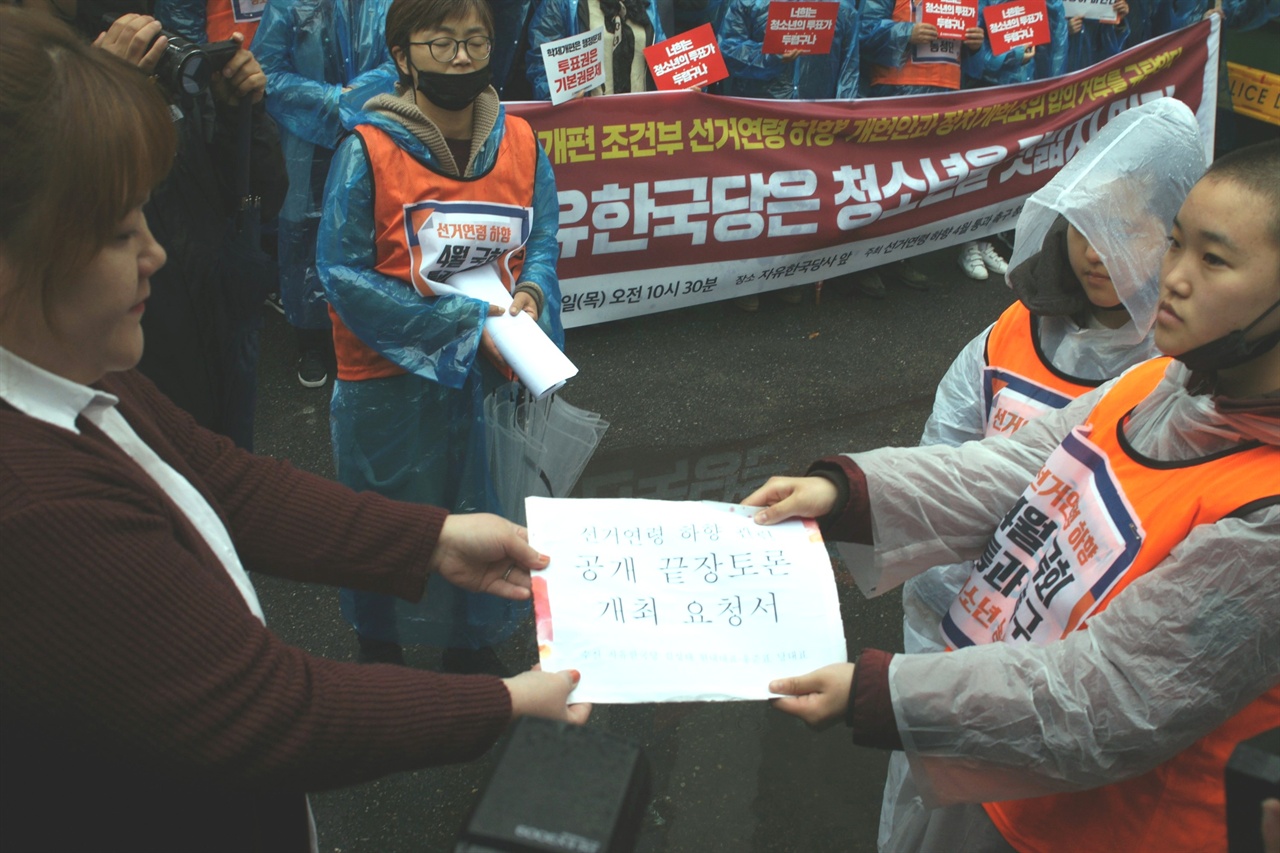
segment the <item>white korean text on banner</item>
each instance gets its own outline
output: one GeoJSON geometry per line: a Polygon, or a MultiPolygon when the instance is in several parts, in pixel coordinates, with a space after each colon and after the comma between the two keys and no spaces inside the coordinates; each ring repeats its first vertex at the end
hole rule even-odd
{"type": "Polygon", "coordinates": [[[562,319],[570,328],[814,282],[1011,229],[1026,197],[1046,183],[1110,118],[1131,107],[1163,95],[1181,99],[1196,113],[1209,155],[1217,92],[1217,23],[1214,19],[1144,43],[1081,72],[1016,86],[899,98],[804,102],[725,98],[693,92],[636,94],[562,104],[526,103],[508,105],[532,124],[555,169],[560,206],[562,319]]]}

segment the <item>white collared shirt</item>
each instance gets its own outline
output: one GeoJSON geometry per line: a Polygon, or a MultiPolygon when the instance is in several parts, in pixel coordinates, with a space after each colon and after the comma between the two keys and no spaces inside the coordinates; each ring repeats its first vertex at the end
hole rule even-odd
{"type": "Polygon", "coordinates": [[[51,373],[0,347],[0,398],[22,413],[58,428],[80,435],[75,419],[83,416],[133,459],[176,505],[192,524],[216,556],[255,616],[265,624],[264,615],[252,583],[240,561],[225,526],[209,504],[196,488],[145,444],[117,409],[118,398],[51,373]]]}

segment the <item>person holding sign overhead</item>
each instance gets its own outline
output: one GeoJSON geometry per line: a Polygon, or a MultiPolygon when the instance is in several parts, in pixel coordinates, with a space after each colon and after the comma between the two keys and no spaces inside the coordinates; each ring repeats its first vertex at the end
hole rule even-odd
{"type": "Polygon", "coordinates": [[[535,99],[546,100],[550,98],[550,88],[541,51],[542,44],[604,27],[604,85],[587,94],[615,94],[650,91],[654,88],[643,52],[645,48],[667,39],[653,0],[542,0],[530,23],[526,71],[535,99]]]}
{"type": "Polygon", "coordinates": [[[818,518],[827,537],[865,546],[847,554],[856,581],[867,594],[880,594],[938,562],[974,561],[939,630],[953,652],[895,655],[868,649],[851,662],[773,682],[776,707],[820,728],[844,718],[860,745],[905,750],[911,776],[927,803],[910,849],[1195,851],[1227,849],[1224,768],[1236,744],[1274,727],[1280,712],[1280,364],[1280,141],[1235,150],[1214,163],[1191,190],[1174,220],[1162,261],[1154,338],[1163,354],[1006,436],[954,447],[890,448],[821,460],[802,478],[775,477],[746,499],[764,525],[795,516],[818,518]]]}
{"type": "MultiPolygon", "coordinates": [[[[393,94],[372,98],[354,119],[355,132],[339,145],[326,189],[319,244],[320,277],[331,306],[338,374],[331,405],[333,447],[338,479],[349,486],[399,499],[460,510],[501,512],[490,477],[483,410],[484,398],[512,375],[486,327],[486,318],[504,309],[458,292],[457,282],[480,276],[511,296],[510,315],[526,312],[556,345],[563,348],[557,264],[558,203],[551,165],[525,120],[507,115],[489,81],[493,23],[486,0],[394,0],[387,15],[386,41],[400,77],[393,94]]],[[[422,606],[398,620],[390,597],[343,591],[343,614],[355,628],[364,659],[401,661],[400,641],[443,647],[446,671],[504,672],[492,648],[527,617],[528,606],[432,584],[422,606]]]]}

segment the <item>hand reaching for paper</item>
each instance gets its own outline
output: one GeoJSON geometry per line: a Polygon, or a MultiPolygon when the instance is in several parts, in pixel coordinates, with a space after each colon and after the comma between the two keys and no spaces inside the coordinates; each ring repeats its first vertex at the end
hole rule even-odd
{"type": "Polygon", "coordinates": [[[531,571],[545,568],[550,560],[529,545],[527,530],[496,515],[488,514],[454,514],[446,518],[428,568],[460,588],[494,595],[513,600],[525,600],[531,597],[531,571]]]}
{"type": "Polygon", "coordinates": [[[742,501],[743,505],[766,507],[754,516],[756,523],[764,525],[776,524],[791,518],[818,518],[827,514],[833,509],[838,496],[836,486],[827,479],[819,477],[772,477],[762,486],[742,501]]]}
{"type": "Polygon", "coordinates": [[[847,707],[855,668],[853,663],[831,664],[805,675],[774,680],[769,685],[770,692],[783,695],[769,701],[777,709],[801,719],[810,727],[820,730],[828,727],[843,718],[847,707]]]}
{"type": "Polygon", "coordinates": [[[513,719],[523,716],[534,716],[563,721],[579,725],[584,724],[589,717],[592,707],[590,703],[568,704],[568,697],[579,681],[579,673],[573,669],[552,673],[542,672],[536,664],[534,669],[503,681],[511,696],[513,719]]]}

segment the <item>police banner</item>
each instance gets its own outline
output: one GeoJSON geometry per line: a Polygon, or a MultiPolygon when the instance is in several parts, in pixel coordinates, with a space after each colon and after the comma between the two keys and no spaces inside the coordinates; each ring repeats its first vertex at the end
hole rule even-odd
{"type": "Polygon", "coordinates": [[[1128,108],[1164,95],[1179,98],[1196,113],[1210,157],[1219,65],[1217,18],[1145,43],[1079,73],[1033,83],[936,95],[847,101],[774,101],[717,97],[696,92],[652,93],[583,99],[564,104],[518,103],[507,108],[531,122],[555,169],[560,207],[562,318],[569,328],[814,282],[968,241],[1012,228],[1024,199],[1042,185],[1111,118],[1128,108]]]}

